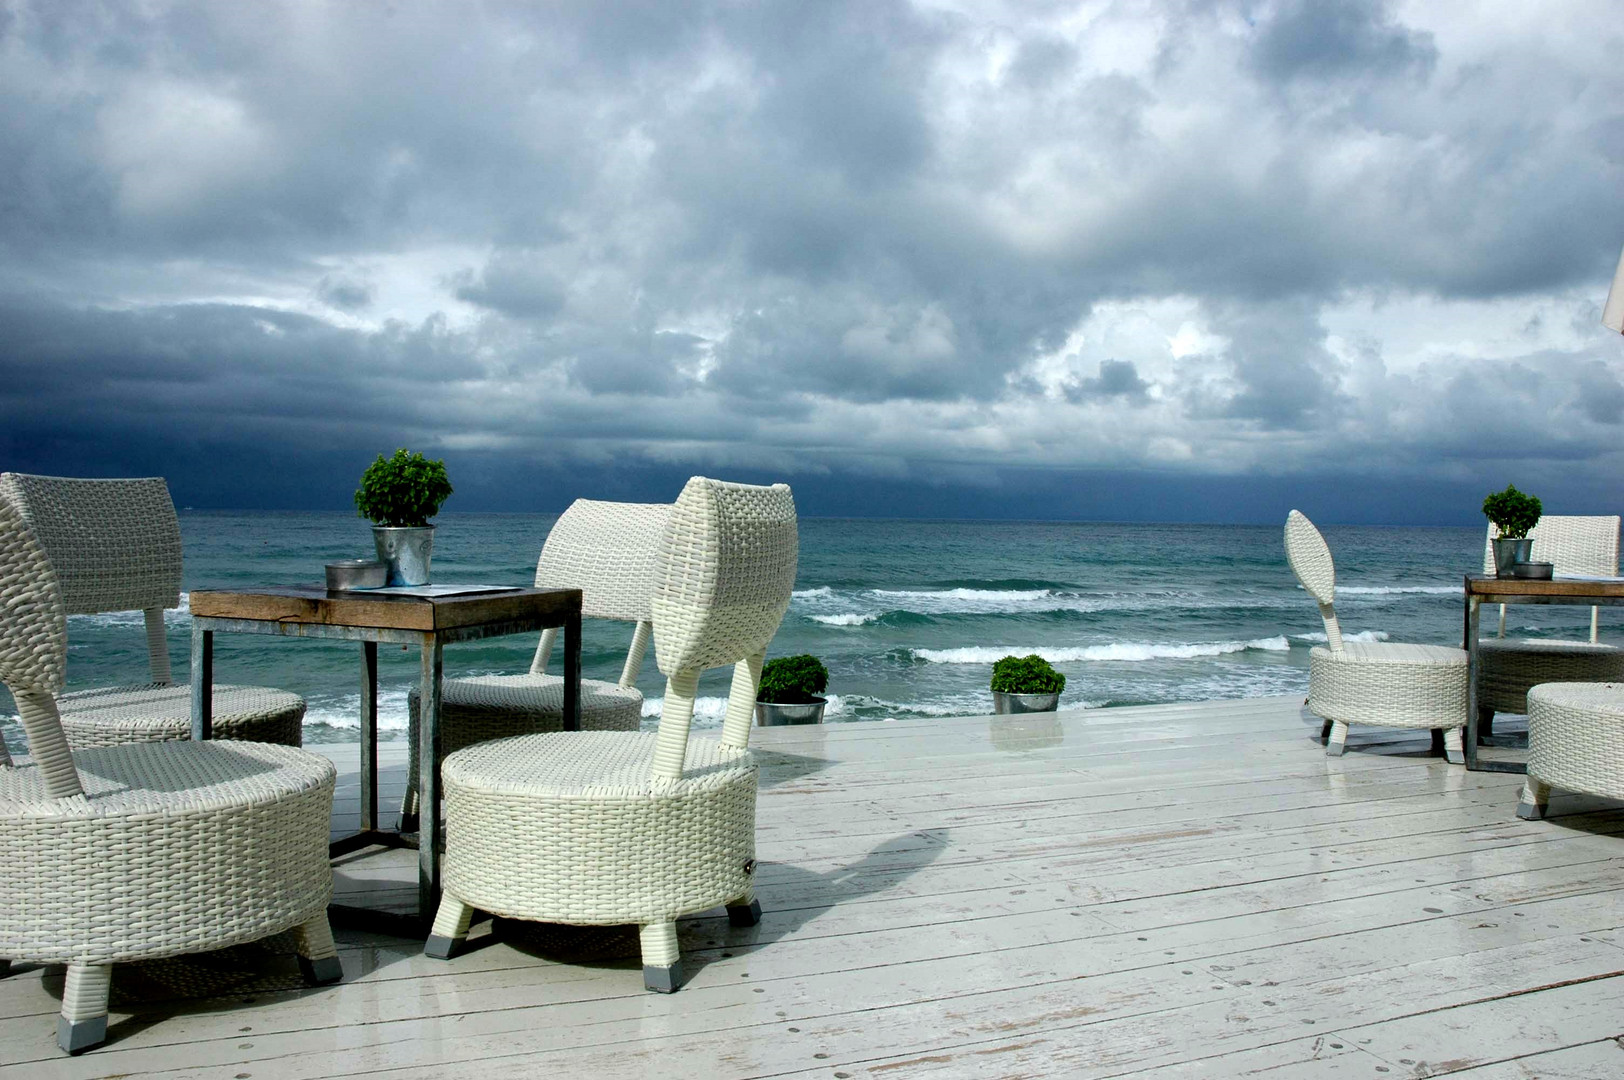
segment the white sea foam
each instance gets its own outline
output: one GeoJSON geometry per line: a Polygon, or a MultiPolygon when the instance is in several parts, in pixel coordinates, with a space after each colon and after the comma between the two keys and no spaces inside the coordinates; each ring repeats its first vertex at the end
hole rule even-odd
{"type": "MultiPolygon", "coordinates": [[[[1391,635],[1384,631],[1359,631],[1361,632],[1343,634],[1344,642],[1370,643],[1375,642],[1387,641],[1391,635]]],[[[1325,643],[1329,639],[1324,631],[1291,635],[1293,640],[1315,643],[1325,643]]]]}
{"type": "Polygon", "coordinates": [[[1099,661],[1137,662],[1164,659],[1184,659],[1217,656],[1251,650],[1288,652],[1290,642],[1283,636],[1246,641],[1187,643],[1111,643],[1100,645],[1073,647],[967,647],[951,649],[911,649],[914,657],[934,663],[963,664],[991,664],[1005,656],[1036,654],[1051,662],[1099,661]]]}
{"type": "Polygon", "coordinates": [[[829,615],[812,615],[806,616],[812,621],[831,626],[861,626],[875,621],[882,616],[878,614],[841,613],[829,615]]]}
{"type": "Polygon", "coordinates": [[[1390,595],[1413,594],[1444,595],[1461,595],[1460,585],[1438,586],[1418,586],[1338,586],[1336,590],[1338,595],[1390,595]]]}
{"type": "Polygon", "coordinates": [[[834,590],[828,586],[824,586],[805,590],[794,590],[791,598],[800,600],[829,598],[834,595],[834,590]]]}
{"type": "MultiPolygon", "coordinates": [[[[322,724],[335,729],[359,730],[360,694],[355,694],[321,698],[308,698],[305,725],[322,724]]],[[[409,729],[408,718],[408,697],[410,684],[393,687],[380,686],[378,693],[378,725],[380,732],[405,732],[409,729]]]]}
{"type": "MultiPolygon", "coordinates": [[[[70,615],[68,619],[70,629],[76,626],[87,627],[144,627],[144,615],[141,610],[84,615],[70,615]]],[[[164,611],[164,625],[170,629],[188,626],[190,622],[189,594],[184,592],[180,594],[179,607],[164,611]]]]}

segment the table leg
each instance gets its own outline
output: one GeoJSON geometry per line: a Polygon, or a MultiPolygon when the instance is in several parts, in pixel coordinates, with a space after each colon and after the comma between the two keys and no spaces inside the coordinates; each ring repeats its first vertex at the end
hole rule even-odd
{"type": "Polygon", "coordinates": [[[580,731],[581,634],[582,630],[582,617],[578,612],[566,620],[565,629],[563,731],[580,731]]]}
{"type": "Polygon", "coordinates": [[[1468,689],[1466,735],[1465,740],[1465,759],[1467,770],[1478,771],[1478,717],[1479,699],[1478,688],[1480,609],[1482,603],[1477,597],[1467,597],[1464,646],[1468,655],[1468,689]]]}
{"type": "Polygon", "coordinates": [[[213,631],[199,628],[194,624],[192,633],[190,682],[191,692],[191,736],[194,741],[203,741],[212,737],[213,636],[213,631]]]}
{"type": "Polygon", "coordinates": [[[421,657],[418,800],[419,804],[419,919],[432,919],[435,915],[440,897],[440,874],[438,854],[438,840],[441,823],[440,793],[438,789],[439,773],[440,714],[442,681],[442,644],[436,635],[426,634],[423,641],[421,657]]]}
{"type": "Polygon", "coordinates": [[[361,740],[359,754],[361,831],[368,834],[378,828],[377,760],[377,691],[378,649],[376,641],[364,641],[363,645],[361,683],[361,740]]]}

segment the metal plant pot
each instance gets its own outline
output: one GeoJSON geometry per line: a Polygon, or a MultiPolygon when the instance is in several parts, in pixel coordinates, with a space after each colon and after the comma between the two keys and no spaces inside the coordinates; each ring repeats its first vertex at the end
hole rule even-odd
{"type": "Polygon", "coordinates": [[[822,722],[827,701],[823,698],[811,703],[776,703],[759,701],[755,702],[755,718],[757,726],[768,726],[818,724],[822,722]]]}
{"type": "Polygon", "coordinates": [[[387,586],[428,584],[435,525],[420,527],[397,527],[373,526],[375,545],[379,561],[387,564],[387,586]]]}
{"type": "Polygon", "coordinates": [[[994,713],[1000,715],[1057,711],[1060,693],[1022,694],[992,691],[994,702],[994,713]]]}
{"type": "Polygon", "coordinates": [[[1531,561],[1532,540],[1525,538],[1511,538],[1499,537],[1492,540],[1497,577],[1508,578],[1513,576],[1512,567],[1518,563],[1526,563],[1531,561]]]}

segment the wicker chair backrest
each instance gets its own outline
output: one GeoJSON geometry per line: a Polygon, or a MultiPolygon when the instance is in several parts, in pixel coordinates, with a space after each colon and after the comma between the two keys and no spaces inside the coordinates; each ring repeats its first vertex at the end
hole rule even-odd
{"type": "Polygon", "coordinates": [[[756,486],[692,477],[674,504],[659,546],[658,571],[652,602],[653,632],[658,668],[668,675],[732,664],[763,652],[774,635],[790,603],[797,566],[798,542],[795,505],[788,485],[756,486]]]}
{"type": "Polygon", "coordinates": [[[57,576],[33,530],[10,500],[0,499],[0,681],[13,691],[28,690],[53,695],[61,691],[64,679],[66,651],[66,612],[57,576]]]}
{"type": "Polygon", "coordinates": [[[1289,565],[1303,586],[1317,602],[1326,630],[1328,647],[1334,652],[1342,652],[1343,644],[1339,624],[1334,610],[1335,588],[1335,568],[1330,551],[1321,534],[1307,517],[1294,509],[1289,514],[1285,529],[1285,544],[1289,565]]]}
{"type": "MultiPolygon", "coordinates": [[[[1532,544],[1532,561],[1553,563],[1555,574],[1571,576],[1617,576],[1619,566],[1620,516],[1553,516],[1542,516],[1529,534],[1532,544]]],[[[1492,521],[1488,527],[1485,544],[1484,573],[1491,574],[1496,571],[1491,542],[1500,535],[1492,521]]]]}
{"type": "Polygon", "coordinates": [[[535,585],[540,588],[581,588],[583,595],[582,612],[585,617],[638,622],[650,619],[661,539],[670,516],[670,504],[621,503],[580,499],[571,504],[550,531],[537,564],[535,585]]]}
{"type": "Polygon", "coordinates": [[[178,520],[164,479],[80,479],[5,473],[0,474],[0,496],[13,505],[30,527],[55,572],[68,615],[178,607],[182,576],[182,548],[178,520]]]}

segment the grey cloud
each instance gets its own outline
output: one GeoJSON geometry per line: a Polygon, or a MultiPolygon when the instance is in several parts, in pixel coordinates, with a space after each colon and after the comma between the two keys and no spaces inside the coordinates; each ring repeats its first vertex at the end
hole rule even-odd
{"type": "Polygon", "coordinates": [[[1261,17],[1262,28],[1252,58],[1259,71],[1271,79],[1323,79],[1352,76],[1381,78],[1397,74],[1430,72],[1438,57],[1431,34],[1414,32],[1395,23],[1384,0],[1284,0],[1274,11],[1261,17]]]}
{"type": "Polygon", "coordinates": [[[321,278],[316,290],[318,298],[327,305],[349,312],[356,312],[370,307],[374,299],[375,289],[368,283],[329,276],[321,278]]]}
{"type": "Polygon", "coordinates": [[[1097,376],[1073,380],[1065,385],[1064,394],[1068,400],[1075,402],[1093,398],[1121,398],[1133,404],[1144,404],[1150,384],[1140,378],[1135,363],[1113,359],[1101,361],[1097,376]]]}

